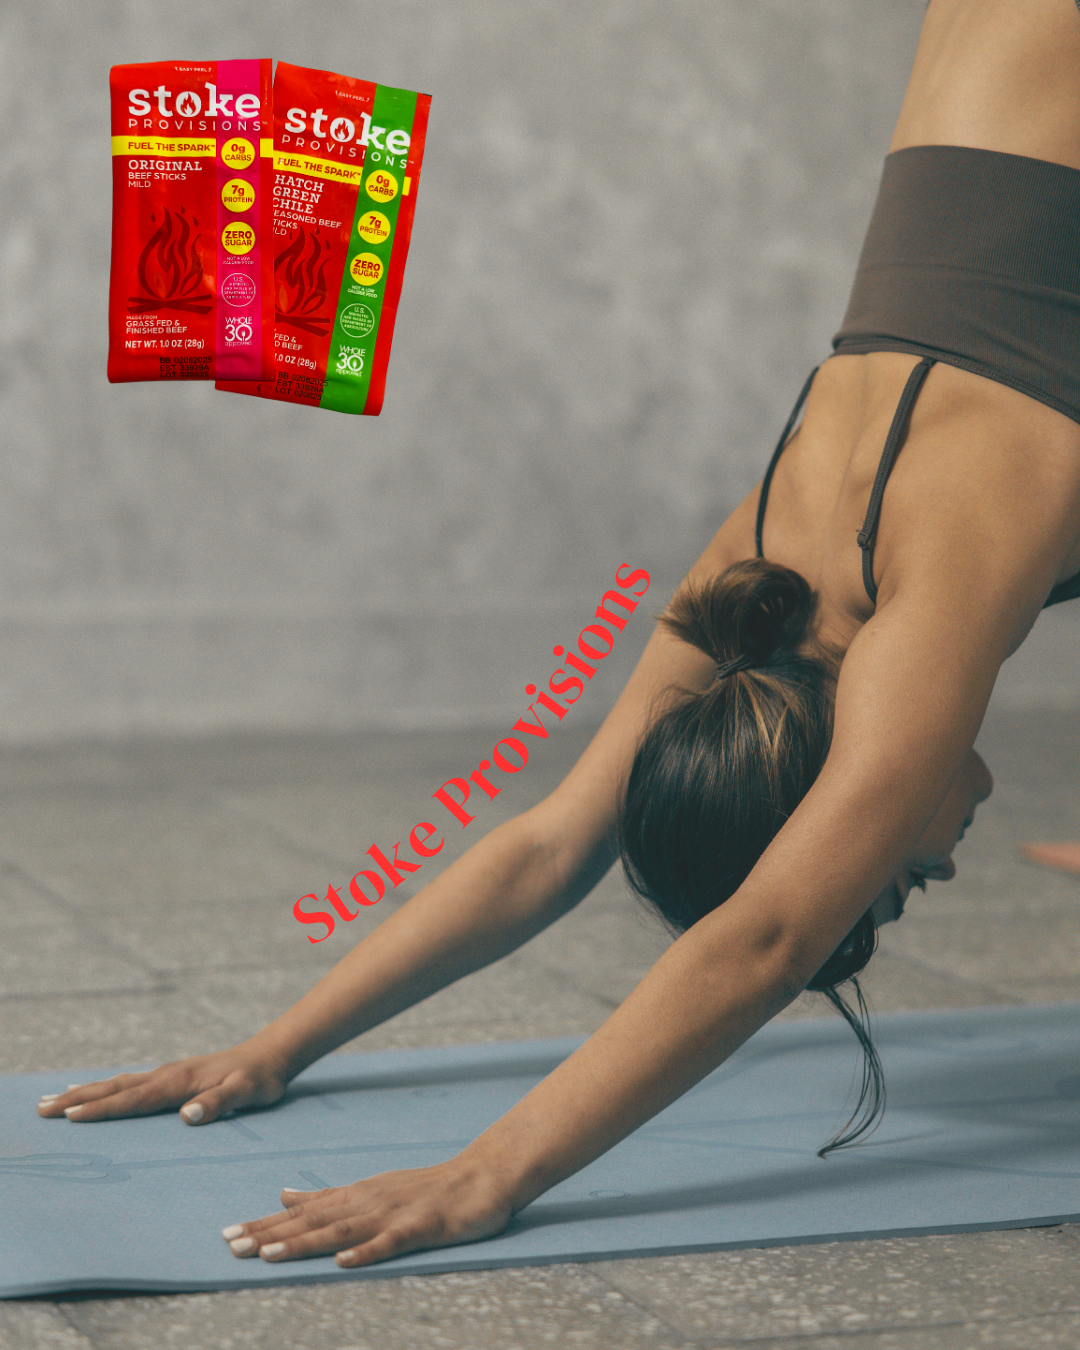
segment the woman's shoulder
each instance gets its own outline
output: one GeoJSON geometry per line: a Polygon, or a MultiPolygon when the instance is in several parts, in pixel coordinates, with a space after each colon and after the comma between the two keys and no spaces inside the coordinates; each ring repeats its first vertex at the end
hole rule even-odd
{"type": "Polygon", "coordinates": [[[1013,615],[1010,651],[1021,644],[1054,584],[1080,571],[1080,426],[1065,415],[1009,387],[940,362],[931,371],[911,415],[907,435],[888,480],[872,559],[879,603],[903,585],[934,586],[941,595],[953,595],[958,608],[988,606],[1013,615]]]}
{"type": "MultiPolygon", "coordinates": [[[[901,586],[930,586],[941,599],[952,595],[957,607],[1012,606],[1017,614],[1013,645],[1020,645],[1053,584],[1080,571],[1080,424],[1017,391],[961,369],[938,362],[923,382],[886,484],[870,558],[878,605],[901,586]]],[[[835,643],[844,647],[876,610],[864,583],[862,553],[857,543],[893,416],[916,358],[888,352],[834,357],[822,367],[808,402],[802,427],[778,462],[769,494],[764,555],[801,573],[819,594],[823,619],[835,643]]]]}

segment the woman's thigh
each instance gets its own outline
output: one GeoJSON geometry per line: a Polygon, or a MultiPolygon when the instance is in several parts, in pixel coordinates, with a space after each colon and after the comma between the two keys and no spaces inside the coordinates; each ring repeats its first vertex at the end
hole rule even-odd
{"type": "Polygon", "coordinates": [[[1038,158],[1080,168],[1080,9],[1075,0],[931,0],[925,17],[911,77],[890,149],[933,144],[959,145],[1038,158]]]}

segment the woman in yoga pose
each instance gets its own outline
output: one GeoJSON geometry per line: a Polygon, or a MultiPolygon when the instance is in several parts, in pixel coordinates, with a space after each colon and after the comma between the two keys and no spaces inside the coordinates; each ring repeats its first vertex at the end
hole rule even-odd
{"type": "Polygon", "coordinates": [[[1072,0],[931,0],[836,353],[809,380],[764,481],[730,515],[685,580],[615,707],[568,779],[542,803],[492,832],[359,944],[291,1010],[236,1048],[77,1088],[41,1105],[41,1114],[85,1122],[178,1108],[191,1125],[279,1099],[291,1077],[329,1050],[515,948],[575,906],[623,851],[630,877],[682,933],[628,998],[580,1049],[452,1161],[314,1193],[282,1192],[284,1211],[224,1230],[234,1252],[276,1261],[334,1252],[343,1267],[495,1234],[534,1197],[593,1160],[700,1080],[807,986],[830,988],[863,965],[878,924],[898,917],[910,885],[952,875],[951,851],[992,783],[973,745],[1001,663],[1022,643],[1044,605],[1080,595],[1080,15],[1072,0]]]}

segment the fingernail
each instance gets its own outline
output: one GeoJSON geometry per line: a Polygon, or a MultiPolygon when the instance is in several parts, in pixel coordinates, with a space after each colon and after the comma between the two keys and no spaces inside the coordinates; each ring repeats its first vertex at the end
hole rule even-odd
{"type": "Polygon", "coordinates": [[[180,1114],[190,1123],[198,1123],[205,1117],[205,1111],[201,1104],[197,1103],[191,1103],[181,1108],[180,1114]]]}
{"type": "Polygon", "coordinates": [[[75,1084],[69,1084],[67,1088],[68,1091],[73,1090],[85,1085],[77,1083],[75,1084]]]}
{"type": "Polygon", "coordinates": [[[289,1188],[287,1187],[282,1189],[281,1195],[297,1195],[304,1193],[294,1188],[289,1188]]]}
{"type": "Polygon", "coordinates": [[[49,1103],[56,1100],[60,1094],[46,1094],[41,1096],[38,1104],[49,1103]]]}
{"type": "Polygon", "coordinates": [[[336,1253],[335,1260],[341,1263],[353,1260],[355,1256],[353,1249],[336,1253]]]}
{"type": "Polygon", "coordinates": [[[231,1241],[241,1236],[243,1232],[243,1226],[235,1224],[227,1227],[222,1230],[222,1237],[228,1241],[231,1241]]]}
{"type": "Polygon", "coordinates": [[[69,1118],[71,1118],[83,1109],[82,1105],[77,1105],[72,1107],[66,1108],[64,1114],[69,1118]]]}
{"type": "Polygon", "coordinates": [[[282,1253],[285,1249],[285,1242],[277,1242],[265,1246],[261,1248],[260,1255],[267,1258],[272,1258],[282,1253]]]}
{"type": "Polygon", "coordinates": [[[239,1255],[245,1255],[251,1253],[257,1245],[254,1239],[247,1237],[243,1237],[234,1240],[229,1243],[230,1247],[234,1254],[239,1255]]]}

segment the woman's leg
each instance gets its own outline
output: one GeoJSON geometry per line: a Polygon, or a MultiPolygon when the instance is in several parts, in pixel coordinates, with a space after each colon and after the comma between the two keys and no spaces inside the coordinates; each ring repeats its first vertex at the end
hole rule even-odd
{"type": "Polygon", "coordinates": [[[1080,169],[1080,118],[1077,114],[1077,92],[1080,88],[1080,0],[932,0],[927,10],[912,73],[890,149],[937,144],[966,146],[1052,161],[1080,169]]]}

